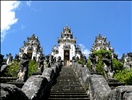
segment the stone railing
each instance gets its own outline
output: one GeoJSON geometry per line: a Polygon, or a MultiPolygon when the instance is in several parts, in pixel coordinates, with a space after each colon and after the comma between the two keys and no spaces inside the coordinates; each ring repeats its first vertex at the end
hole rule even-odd
{"type": "Polygon", "coordinates": [[[117,86],[116,88],[112,89],[110,87],[108,83],[102,75],[92,74],[90,73],[89,69],[85,66],[83,67],[82,65],[75,62],[72,67],[73,67],[74,70],[82,85],[86,91],[89,96],[90,94],[90,100],[132,100],[132,86],[117,86]]]}
{"type": "Polygon", "coordinates": [[[1,83],[2,84],[0,88],[1,88],[1,97],[0,95],[1,100],[18,100],[19,97],[19,100],[42,100],[47,99],[51,88],[54,84],[58,75],[59,75],[60,69],[61,71],[62,66],[60,66],[57,64],[56,64],[54,65],[50,68],[45,68],[45,69],[42,74],[43,75],[33,75],[30,77],[28,79],[25,83],[21,89],[17,87],[16,86],[11,84],[1,83]]]}

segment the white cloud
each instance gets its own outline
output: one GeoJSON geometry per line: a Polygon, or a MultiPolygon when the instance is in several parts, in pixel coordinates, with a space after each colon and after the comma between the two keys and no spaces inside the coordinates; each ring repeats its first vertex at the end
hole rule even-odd
{"type": "Polygon", "coordinates": [[[31,4],[32,1],[27,1],[26,3],[30,8],[31,4]]]}
{"type": "Polygon", "coordinates": [[[79,44],[81,48],[83,54],[85,54],[88,59],[89,53],[90,55],[90,50],[89,50],[86,48],[85,47],[83,44],[79,44]]]}
{"type": "Polygon", "coordinates": [[[7,32],[13,24],[17,23],[18,20],[15,16],[15,11],[14,11],[17,7],[18,9],[19,4],[20,6],[20,1],[1,1],[1,40],[2,42],[7,34],[7,32]]]}

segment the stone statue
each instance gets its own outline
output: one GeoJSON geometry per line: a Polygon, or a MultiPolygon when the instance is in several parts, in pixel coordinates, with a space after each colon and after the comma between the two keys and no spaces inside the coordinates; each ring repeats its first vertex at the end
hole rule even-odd
{"type": "Polygon", "coordinates": [[[0,54],[0,70],[1,68],[0,73],[0,77],[4,72],[7,67],[8,67],[4,61],[3,60],[4,55],[0,54]]]}
{"type": "Polygon", "coordinates": [[[56,65],[60,68],[63,66],[62,61],[60,56],[57,57],[57,61],[56,65]]]}
{"type": "Polygon", "coordinates": [[[126,56],[123,52],[121,59],[119,60],[123,63],[125,63],[125,58],[126,56]]]}
{"type": "Polygon", "coordinates": [[[132,52],[129,53],[128,52],[125,58],[124,66],[129,70],[132,68],[132,52]]]}
{"type": "Polygon", "coordinates": [[[56,57],[53,57],[53,63],[56,63],[56,57]]]}
{"type": "Polygon", "coordinates": [[[20,61],[19,56],[17,53],[15,56],[15,61],[20,61]]]}
{"type": "Polygon", "coordinates": [[[117,61],[118,59],[118,55],[114,53],[113,55],[113,59],[114,57],[117,61]]]}
{"type": "Polygon", "coordinates": [[[82,56],[84,57],[82,58],[84,62],[84,63],[85,68],[87,64],[87,60],[86,56],[82,56]]]}
{"type": "Polygon", "coordinates": [[[103,56],[104,67],[105,77],[107,79],[112,79],[113,77],[114,71],[112,63],[112,59],[110,55],[109,55],[107,51],[103,56]]]}
{"type": "Polygon", "coordinates": [[[96,55],[92,53],[92,55],[91,53],[89,57],[91,61],[91,70],[94,72],[96,72],[96,55]]]}
{"type": "Polygon", "coordinates": [[[43,65],[44,61],[44,57],[42,53],[39,57],[38,62],[38,67],[37,65],[38,71],[42,73],[44,69],[44,63],[43,65]]]}
{"type": "Polygon", "coordinates": [[[49,61],[49,55],[47,55],[45,60],[44,63],[44,68],[48,68],[51,67],[49,61]]]}
{"type": "Polygon", "coordinates": [[[28,56],[25,52],[22,56],[22,58],[20,62],[20,66],[19,70],[18,77],[17,81],[21,81],[25,82],[27,80],[28,76],[28,65],[29,61],[28,56]]]}
{"type": "Polygon", "coordinates": [[[4,55],[0,54],[0,68],[3,64],[3,59],[4,55]]]}
{"type": "Polygon", "coordinates": [[[72,58],[72,67],[75,67],[76,57],[74,55],[72,58]]]}
{"type": "Polygon", "coordinates": [[[9,65],[12,63],[13,57],[11,54],[11,53],[8,54],[10,55],[6,54],[7,58],[6,64],[9,65]]]}
{"type": "Polygon", "coordinates": [[[49,63],[51,67],[54,63],[54,60],[52,55],[50,55],[49,58],[49,63]]]}
{"type": "Polygon", "coordinates": [[[79,59],[78,55],[75,59],[76,59],[77,62],[79,59]]]}
{"type": "Polygon", "coordinates": [[[73,62],[77,61],[76,60],[75,56],[73,56],[72,59],[73,62]]]}

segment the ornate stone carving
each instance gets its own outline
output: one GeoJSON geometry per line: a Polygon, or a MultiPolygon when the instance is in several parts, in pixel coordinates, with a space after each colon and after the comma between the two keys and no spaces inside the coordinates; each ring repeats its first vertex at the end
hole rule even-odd
{"type": "Polygon", "coordinates": [[[126,67],[129,71],[131,67],[132,69],[132,52],[127,53],[126,55],[124,54],[121,59],[123,59],[121,61],[123,62],[125,67],[126,67]]]}
{"type": "Polygon", "coordinates": [[[97,51],[101,49],[107,50],[111,50],[109,51],[114,52],[114,49],[110,46],[110,42],[105,40],[108,38],[102,36],[100,33],[95,39],[94,43],[91,49],[91,52],[96,51],[97,49],[97,51]]]}
{"type": "Polygon", "coordinates": [[[92,53],[92,54],[89,55],[89,57],[91,61],[91,70],[94,72],[96,72],[96,55],[92,53]]]}
{"type": "Polygon", "coordinates": [[[107,79],[112,79],[113,78],[114,70],[112,63],[112,59],[108,52],[106,52],[103,56],[104,67],[105,77],[107,79]]]}
{"type": "Polygon", "coordinates": [[[18,54],[16,54],[15,57],[14,61],[15,59],[15,61],[19,61],[20,59],[18,54]]]}
{"type": "Polygon", "coordinates": [[[38,63],[38,67],[37,65],[38,71],[42,73],[44,69],[44,63],[43,65],[44,61],[44,56],[42,54],[39,56],[38,63]]]}
{"type": "Polygon", "coordinates": [[[24,53],[20,62],[20,66],[19,70],[18,77],[17,81],[21,81],[25,82],[27,80],[28,76],[28,65],[29,61],[28,56],[26,53],[24,53]]]}
{"type": "Polygon", "coordinates": [[[35,57],[37,62],[38,60],[39,53],[40,55],[43,51],[43,49],[40,45],[40,43],[37,36],[36,37],[34,33],[31,37],[27,37],[27,41],[24,41],[24,46],[20,48],[20,52],[19,55],[21,58],[23,53],[24,53],[28,54],[29,58],[33,60],[34,56],[35,57]]]}
{"type": "Polygon", "coordinates": [[[11,53],[7,54],[6,53],[7,59],[6,64],[9,65],[12,63],[13,57],[11,53]]]}
{"type": "Polygon", "coordinates": [[[45,60],[44,63],[44,68],[48,68],[51,67],[49,61],[49,55],[47,55],[45,60]]]}

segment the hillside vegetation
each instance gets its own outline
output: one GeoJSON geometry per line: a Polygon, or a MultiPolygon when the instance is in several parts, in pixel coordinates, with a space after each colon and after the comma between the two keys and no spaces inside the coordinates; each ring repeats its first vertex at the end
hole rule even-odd
{"type": "MultiPolygon", "coordinates": [[[[118,60],[114,58],[112,60],[112,64],[114,68],[115,73],[114,74],[114,78],[121,82],[124,82],[128,85],[132,85],[132,67],[130,70],[126,69],[122,62],[121,62],[118,60]]],[[[110,51],[106,50],[100,50],[99,51],[95,51],[92,53],[96,55],[97,57],[98,55],[98,62],[96,64],[96,71],[102,73],[100,74],[104,75],[103,67],[103,63],[102,58],[104,53],[108,52],[109,55],[112,56],[111,54],[112,54],[110,51]]],[[[87,67],[91,70],[91,62],[89,58],[88,57],[87,63],[87,67]]],[[[83,62],[82,60],[81,62],[83,62]]]]}

